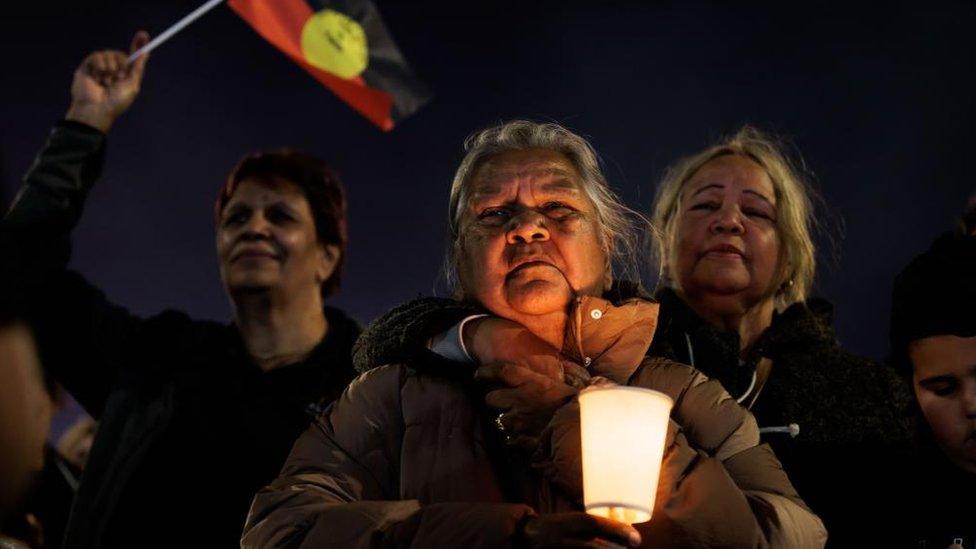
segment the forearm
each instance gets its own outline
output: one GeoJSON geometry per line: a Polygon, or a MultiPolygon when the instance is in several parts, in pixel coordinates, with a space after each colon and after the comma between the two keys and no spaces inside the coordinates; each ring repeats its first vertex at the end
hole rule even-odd
{"type": "Polygon", "coordinates": [[[421,505],[417,500],[344,502],[331,500],[326,494],[292,485],[285,491],[273,492],[263,491],[256,496],[255,505],[266,502],[268,498],[287,499],[290,513],[287,517],[263,516],[260,521],[251,515],[241,541],[242,547],[442,547],[492,548],[511,546],[521,521],[533,512],[527,505],[502,503],[458,502],[421,505]]]}
{"type": "Polygon", "coordinates": [[[500,546],[511,536],[519,521],[532,510],[525,505],[481,502],[423,504],[415,499],[400,499],[400,459],[403,423],[400,404],[401,382],[407,370],[398,366],[377,368],[355,380],[336,404],[298,439],[278,478],[254,497],[241,544],[246,547],[288,546],[387,547],[500,546]]]}
{"type": "Polygon", "coordinates": [[[444,298],[421,298],[395,308],[370,324],[359,338],[354,349],[354,362],[358,371],[363,372],[381,365],[401,363],[413,365],[419,363],[439,363],[438,357],[430,351],[427,344],[430,338],[443,332],[469,315],[484,312],[477,307],[444,298]]]}
{"type": "Polygon", "coordinates": [[[667,452],[660,477],[654,516],[650,522],[638,528],[645,540],[672,540],[668,545],[679,546],[779,547],[822,547],[826,539],[826,532],[818,517],[805,507],[793,491],[778,462],[767,447],[755,447],[724,463],[689,445],[680,431],[675,437],[673,445],[667,452]]]}

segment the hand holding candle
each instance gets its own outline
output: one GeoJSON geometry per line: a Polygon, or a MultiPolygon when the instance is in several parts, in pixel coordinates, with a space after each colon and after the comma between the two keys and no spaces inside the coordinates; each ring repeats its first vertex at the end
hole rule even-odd
{"type": "Polygon", "coordinates": [[[640,534],[631,526],[606,518],[580,512],[563,512],[532,516],[521,525],[517,546],[526,548],[553,547],[606,547],[610,544],[628,547],[640,547],[642,540],[640,534]]]}

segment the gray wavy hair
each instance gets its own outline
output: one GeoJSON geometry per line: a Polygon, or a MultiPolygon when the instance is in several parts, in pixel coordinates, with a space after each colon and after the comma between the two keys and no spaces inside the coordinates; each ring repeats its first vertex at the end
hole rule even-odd
{"type": "Polygon", "coordinates": [[[781,239],[780,256],[774,280],[776,306],[781,310],[793,303],[806,300],[812,287],[816,270],[815,247],[812,236],[817,224],[813,211],[813,203],[817,196],[804,177],[806,173],[801,160],[794,161],[787,153],[788,147],[771,136],[751,126],[744,126],[734,134],[693,155],[681,159],[667,170],[659,187],[654,201],[652,220],[658,231],[655,235],[655,253],[659,266],[659,283],[676,286],[667,267],[674,264],[677,219],[681,206],[683,187],[703,165],[720,156],[737,155],[753,160],[764,169],[772,182],[776,198],[777,218],[777,230],[781,239]]]}
{"type": "Polygon", "coordinates": [[[645,217],[626,206],[608,184],[597,153],[586,139],[555,123],[540,123],[524,120],[514,120],[485,129],[469,136],[464,143],[465,154],[454,176],[449,199],[449,232],[450,240],[445,269],[449,284],[456,293],[459,288],[457,272],[461,245],[460,222],[469,198],[471,178],[485,161],[505,152],[533,149],[551,150],[561,154],[572,164],[581,176],[582,189],[595,208],[612,275],[638,280],[641,234],[650,226],[645,217]]]}

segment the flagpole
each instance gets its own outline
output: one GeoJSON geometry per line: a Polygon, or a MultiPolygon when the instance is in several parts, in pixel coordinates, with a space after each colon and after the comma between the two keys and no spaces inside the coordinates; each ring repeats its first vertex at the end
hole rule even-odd
{"type": "Polygon", "coordinates": [[[152,40],[147,44],[131,54],[128,59],[129,63],[150,52],[187,26],[223,2],[225,0],[208,0],[207,2],[183,18],[152,40]]]}

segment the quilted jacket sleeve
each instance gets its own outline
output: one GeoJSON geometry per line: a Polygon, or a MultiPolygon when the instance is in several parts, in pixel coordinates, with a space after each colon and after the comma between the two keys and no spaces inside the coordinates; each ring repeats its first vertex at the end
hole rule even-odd
{"type": "Polygon", "coordinates": [[[517,504],[453,502],[424,505],[418,500],[399,500],[400,456],[404,428],[400,404],[400,391],[405,369],[399,366],[387,366],[372,370],[352,383],[341,398],[296,443],[279,477],[255,496],[241,542],[243,547],[502,547],[510,545],[519,523],[533,512],[528,506],[517,504]]]}
{"type": "MultiPolygon", "coordinates": [[[[772,451],[765,445],[760,446],[758,430],[754,418],[728,395],[717,381],[710,380],[690,367],[660,359],[647,359],[630,380],[630,385],[654,389],[668,394],[675,401],[652,520],[637,526],[648,546],[795,547],[822,547],[826,541],[826,531],[820,519],[809,510],[797,494],[772,451]]],[[[578,401],[574,400],[556,413],[543,438],[537,459],[539,466],[550,480],[566,493],[582,500],[578,401]]]]}

